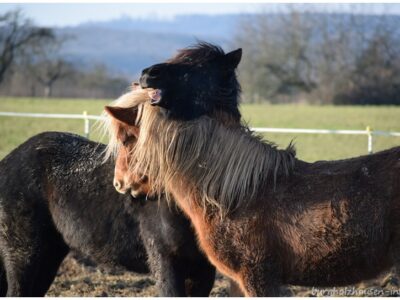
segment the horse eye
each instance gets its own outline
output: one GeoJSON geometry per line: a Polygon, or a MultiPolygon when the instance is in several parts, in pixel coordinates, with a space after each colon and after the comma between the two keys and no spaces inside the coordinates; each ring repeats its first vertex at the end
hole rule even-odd
{"type": "Polygon", "coordinates": [[[149,71],[149,75],[152,76],[159,76],[161,72],[162,71],[158,68],[151,68],[149,71]]]}

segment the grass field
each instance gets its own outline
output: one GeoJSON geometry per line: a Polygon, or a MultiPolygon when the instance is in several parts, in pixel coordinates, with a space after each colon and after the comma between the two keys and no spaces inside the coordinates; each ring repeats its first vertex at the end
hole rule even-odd
{"type": "MultiPolygon", "coordinates": [[[[392,107],[388,106],[382,107],[371,106],[365,107],[341,106],[273,105],[243,105],[241,109],[245,120],[252,126],[264,127],[336,129],[358,129],[363,130],[369,125],[375,130],[394,131],[400,131],[400,107],[392,107]]],[[[365,154],[367,153],[367,136],[287,134],[266,134],[265,138],[276,143],[281,147],[285,147],[294,138],[299,158],[308,161],[338,159],[365,154]]],[[[12,117],[0,117],[0,159],[21,143],[33,135],[45,131],[66,131],[83,134],[83,120],[22,118],[12,117]]],[[[81,113],[85,110],[90,114],[100,114],[104,105],[110,102],[110,100],[45,99],[13,98],[2,97],[0,101],[0,111],[56,113],[81,113]]],[[[373,146],[374,151],[377,151],[400,145],[400,138],[392,137],[374,137],[373,146]]],[[[99,140],[99,134],[92,131],[91,139],[99,140]]]]}

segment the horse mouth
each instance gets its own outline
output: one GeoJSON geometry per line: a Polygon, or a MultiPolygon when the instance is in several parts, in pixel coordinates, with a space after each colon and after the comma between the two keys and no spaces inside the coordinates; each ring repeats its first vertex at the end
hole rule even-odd
{"type": "Polygon", "coordinates": [[[130,200],[134,203],[140,203],[144,204],[148,202],[153,202],[158,200],[158,197],[156,196],[147,195],[142,193],[134,196],[131,193],[130,196],[130,200]]]}
{"type": "Polygon", "coordinates": [[[139,199],[146,196],[146,195],[139,191],[131,189],[130,192],[130,194],[133,198],[138,199],[139,199]]]}
{"type": "Polygon", "coordinates": [[[150,99],[150,104],[154,106],[159,105],[161,104],[162,98],[162,90],[160,89],[154,89],[156,90],[149,91],[149,93],[148,94],[151,100],[150,99]]]}

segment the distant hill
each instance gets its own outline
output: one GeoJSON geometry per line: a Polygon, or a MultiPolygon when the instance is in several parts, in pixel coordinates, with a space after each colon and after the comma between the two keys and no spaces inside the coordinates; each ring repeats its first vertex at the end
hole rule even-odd
{"type": "Polygon", "coordinates": [[[124,17],[112,21],[86,23],[73,27],[55,28],[57,35],[64,35],[74,37],[65,44],[63,52],[66,58],[70,59],[83,68],[89,67],[94,64],[103,63],[116,73],[121,73],[129,77],[137,77],[141,69],[147,66],[164,60],[174,54],[176,50],[193,44],[198,40],[203,40],[221,45],[225,48],[229,47],[229,43],[232,38],[241,15],[208,16],[204,15],[188,15],[178,17],[173,20],[141,20],[124,17]]]}
{"type": "MultiPolygon", "coordinates": [[[[63,50],[65,57],[73,61],[83,68],[100,63],[105,64],[108,68],[116,73],[125,75],[131,80],[135,79],[143,68],[152,64],[163,61],[174,54],[176,50],[193,44],[199,39],[218,44],[226,50],[230,50],[230,44],[243,18],[255,16],[248,14],[228,14],[226,15],[189,15],[179,16],[171,20],[134,19],[124,16],[118,19],[100,22],[89,22],[73,27],[56,28],[56,33],[60,35],[74,36],[75,38],[68,41],[63,50]]],[[[371,24],[375,22],[380,22],[380,18],[373,15],[360,15],[356,18],[362,18],[367,20],[366,24],[371,24]]],[[[388,15],[385,21],[398,26],[400,22],[400,15],[388,15]]],[[[275,13],[268,16],[269,20],[279,20],[280,16],[275,13]]],[[[343,14],[331,14],[332,22],[338,17],[343,17],[343,14]]],[[[319,38],[317,34],[312,42],[317,42],[319,38]]],[[[350,22],[351,16],[345,15],[350,22]]],[[[367,25],[363,30],[370,30],[367,25]]],[[[312,16],[318,18],[318,13],[312,16]]],[[[247,45],[243,45],[244,51],[247,45]]]]}

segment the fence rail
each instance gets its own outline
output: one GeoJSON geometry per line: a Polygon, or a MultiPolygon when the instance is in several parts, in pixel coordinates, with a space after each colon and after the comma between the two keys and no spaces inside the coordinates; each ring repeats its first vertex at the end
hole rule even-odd
{"type": "MultiPolygon", "coordinates": [[[[373,149],[373,136],[381,136],[400,137],[400,132],[393,132],[374,130],[373,131],[368,125],[365,130],[341,130],[319,129],[312,129],[290,128],[275,128],[253,127],[252,130],[263,133],[267,132],[276,133],[290,133],[313,134],[328,134],[351,135],[366,135],[368,139],[368,153],[372,153],[373,149]]],[[[90,132],[90,120],[102,120],[103,118],[97,115],[90,115],[85,111],[81,114],[59,114],[37,113],[4,112],[0,112],[0,116],[11,117],[20,117],[43,118],[72,119],[82,119],[84,122],[84,132],[85,136],[89,138],[90,132]]]]}

